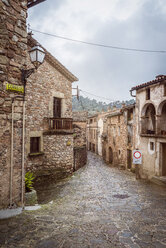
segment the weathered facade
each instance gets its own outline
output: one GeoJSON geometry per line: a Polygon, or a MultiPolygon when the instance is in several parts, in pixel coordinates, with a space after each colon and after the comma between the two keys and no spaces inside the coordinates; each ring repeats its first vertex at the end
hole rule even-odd
{"type": "Polygon", "coordinates": [[[116,109],[116,108],[106,116],[106,119],[104,124],[103,143],[103,157],[106,161],[107,162],[115,166],[117,166],[121,168],[131,169],[132,167],[132,155],[134,140],[133,132],[134,120],[134,105],[125,106],[125,105],[120,109],[116,109]]]}
{"type": "MultiPolygon", "coordinates": [[[[43,181],[43,175],[46,180],[51,177],[55,181],[73,172],[73,139],[72,116],[72,82],[78,80],[75,76],[64,67],[64,66],[45,49],[46,56],[43,64],[29,77],[26,88],[26,113],[27,117],[26,122],[26,169],[34,172],[38,180],[42,177],[41,183],[43,181]]],[[[28,44],[31,48],[37,43],[31,36],[28,36],[28,44]]]]}
{"type": "Polygon", "coordinates": [[[27,1],[15,1],[1,0],[0,3],[0,208],[4,207],[11,206],[15,203],[20,203],[23,197],[22,168],[22,124],[23,102],[22,97],[17,97],[18,93],[6,90],[9,82],[15,85],[21,85],[21,69],[26,61],[27,39],[26,25],[27,5],[27,1]]]}
{"type": "Polygon", "coordinates": [[[137,86],[132,88],[130,92],[136,91],[136,109],[135,113],[136,119],[136,126],[134,134],[135,138],[135,144],[134,146],[142,151],[143,155],[142,165],[140,165],[140,174],[142,178],[151,178],[154,176],[166,176],[166,76],[160,75],[154,80],[137,86]]]}
{"type": "Polygon", "coordinates": [[[81,112],[73,112],[73,119],[74,145],[74,170],[76,170],[85,165],[87,161],[87,141],[86,137],[87,133],[86,134],[87,126],[87,117],[88,113],[85,111],[81,112]]]}
{"type": "Polygon", "coordinates": [[[107,116],[104,124],[103,141],[103,157],[105,161],[115,166],[125,165],[126,157],[126,132],[126,128],[124,116],[122,111],[118,109],[119,110],[115,110],[107,116]]]}
{"type": "Polygon", "coordinates": [[[30,62],[27,48],[36,43],[31,37],[27,45],[26,19],[27,15],[27,6],[31,7],[43,1],[44,0],[31,0],[15,1],[1,0],[0,3],[0,96],[0,208],[11,207],[17,205],[23,205],[24,201],[24,179],[25,169],[41,173],[45,170],[47,175],[53,170],[56,179],[73,171],[73,141],[72,118],[71,85],[77,78],[68,71],[64,66],[45,50],[46,54],[46,60],[27,81],[25,101],[23,95],[23,90],[22,69],[28,69],[33,67],[30,62]],[[26,114],[24,120],[24,111],[26,114]]]}
{"type": "Polygon", "coordinates": [[[124,106],[120,109],[114,108],[110,109],[106,112],[99,113],[99,114],[88,118],[88,125],[87,129],[88,137],[88,148],[92,151],[103,157],[106,162],[115,166],[124,167],[122,168],[130,169],[133,167],[132,162],[132,156],[134,141],[134,137],[133,132],[134,134],[135,120],[134,116],[135,110],[135,105],[127,105],[129,106],[124,106]]]}

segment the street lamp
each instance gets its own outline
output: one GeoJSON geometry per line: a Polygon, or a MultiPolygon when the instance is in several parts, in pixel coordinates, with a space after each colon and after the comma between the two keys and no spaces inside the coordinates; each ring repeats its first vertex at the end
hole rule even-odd
{"type": "Polygon", "coordinates": [[[21,80],[22,78],[22,82],[24,86],[24,97],[25,95],[25,88],[27,79],[33,72],[34,74],[35,69],[36,69],[43,63],[45,56],[45,52],[43,48],[38,44],[32,48],[31,49],[29,52],[31,63],[34,64],[35,68],[29,69],[25,70],[27,69],[22,69],[21,71],[22,75],[21,80]]]}
{"type": "Polygon", "coordinates": [[[41,48],[38,44],[32,48],[29,52],[31,61],[35,66],[36,67],[37,67],[41,64],[43,63],[45,55],[45,53],[42,47],[41,48]]]}

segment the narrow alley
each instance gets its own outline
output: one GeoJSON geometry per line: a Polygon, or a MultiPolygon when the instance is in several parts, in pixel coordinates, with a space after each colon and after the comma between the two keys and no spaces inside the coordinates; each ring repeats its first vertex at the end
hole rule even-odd
{"type": "Polygon", "coordinates": [[[145,247],[146,248],[159,248],[166,247],[166,192],[164,188],[142,181],[135,179],[135,174],[105,165],[101,158],[89,152],[87,166],[79,170],[71,177],[63,181],[50,189],[45,189],[42,195],[39,193],[39,200],[44,203],[44,199],[50,202],[42,205],[42,209],[35,211],[27,211],[16,217],[5,220],[0,220],[0,247],[3,248],[56,248],[85,248],[89,247],[100,248],[128,247],[133,248],[145,247]]]}

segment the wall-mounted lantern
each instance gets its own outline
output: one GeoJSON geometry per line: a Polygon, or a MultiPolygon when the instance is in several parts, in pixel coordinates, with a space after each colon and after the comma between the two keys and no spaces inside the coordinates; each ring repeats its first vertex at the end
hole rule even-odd
{"type": "Polygon", "coordinates": [[[43,63],[45,55],[45,53],[42,47],[41,48],[38,44],[32,48],[29,52],[30,57],[31,61],[35,66],[37,69],[39,65],[43,63]]]}
{"type": "MultiPolygon", "coordinates": [[[[44,62],[45,54],[45,53],[42,47],[38,44],[37,45],[30,49],[29,53],[31,62],[35,67],[36,69],[44,62]]],[[[24,86],[24,97],[25,95],[25,88],[27,79],[33,72],[34,74],[35,69],[33,68],[31,69],[23,69],[21,70],[22,76],[22,82],[24,86]]]]}

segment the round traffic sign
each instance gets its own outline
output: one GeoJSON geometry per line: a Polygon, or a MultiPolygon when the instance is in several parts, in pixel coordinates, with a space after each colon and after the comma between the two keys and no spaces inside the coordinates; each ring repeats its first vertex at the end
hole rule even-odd
{"type": "Polygon", "coordinates": [[[137,159],[141,158],[141,152],[137,151],[135,151],[133,155],[135,159],[137,159]]]}

